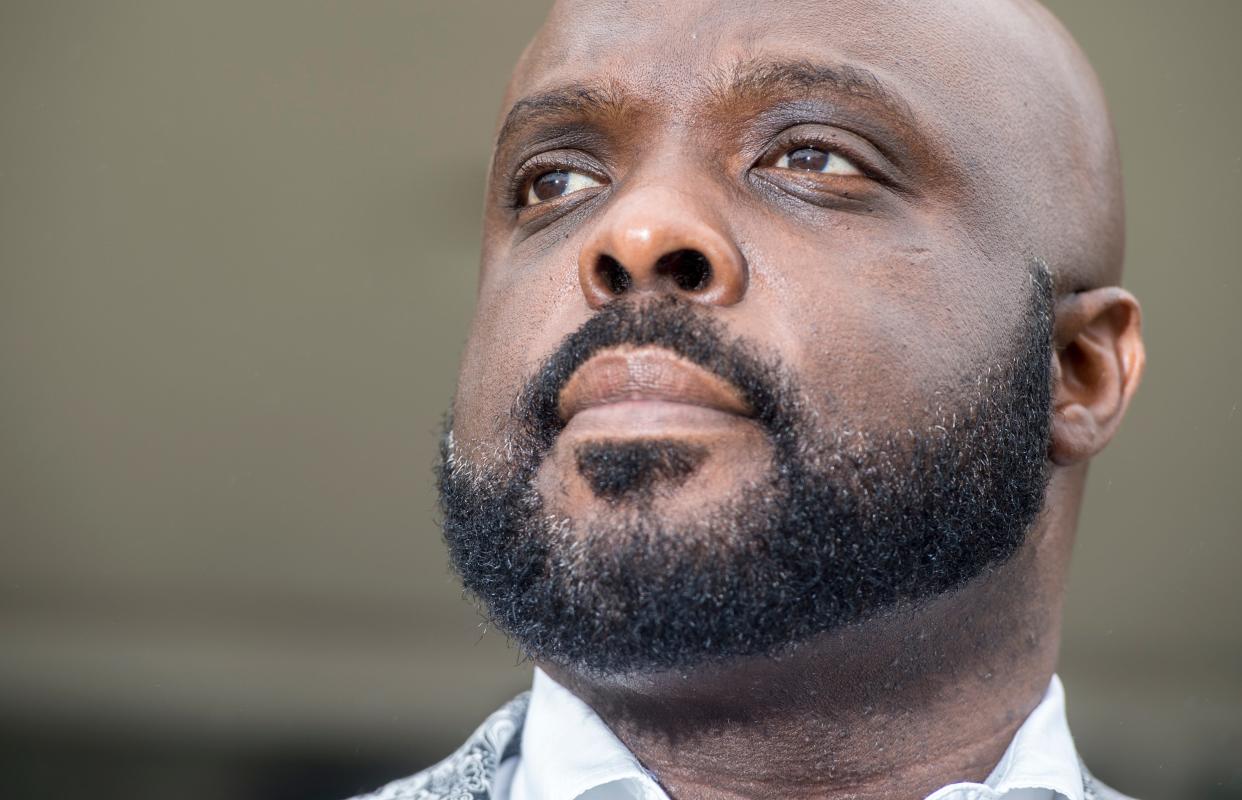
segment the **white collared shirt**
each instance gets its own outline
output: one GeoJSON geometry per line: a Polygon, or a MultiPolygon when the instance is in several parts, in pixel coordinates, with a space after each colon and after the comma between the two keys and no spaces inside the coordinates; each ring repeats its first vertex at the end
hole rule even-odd
{"type": "MultiPolygon", "coordinates": [[[[670,800],[654,779],[589,706],[536,667],[529,707],[522,733],[520,757],[507,759],[498,769],[493,796],[496,800],[670,800]]],[[[926,800],[1084,800],[1082,773],[1065,714],[1064,692],[1060,680],[1054,676],[1043,698],[1016,733],[1005,754],[984,783],[955,783],[933,792],[926,800]]]]}

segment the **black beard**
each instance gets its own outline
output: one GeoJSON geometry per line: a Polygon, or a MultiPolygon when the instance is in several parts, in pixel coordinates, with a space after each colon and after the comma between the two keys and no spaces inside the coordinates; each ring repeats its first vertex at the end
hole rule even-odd
{"type": "MultiPolygon", "coordinates": [[[[509,460],[474,465],[454,458],[451,428],[446,426],[438,474],[444,533],[453,567],[496,624],[537,660],[598,672],[613,673],[692,667],[750,655],[777,655],[817,635],[950,592],[1009,559],[1021,546],[1044,501],[1051,416],[1051,280],[1042,265],[1032,269],[1034,291],[1029,314],[1017,331],[1007,359],[969,384],[954,405],[927,412],[931,425],[847,432],[815,426],[803,396],[781,363],[727,337],[709,312],[673,297],[638,305],[615,301],[591,318],[544,363],[515,402],[504,448],[509,460]],[[662,346],[736,385],[772,444],[772,465],[766,476],[688,523],[676,526],[643,503],[585,525],[552,521],[533,478],[562,428],[556,401],[569,376],[597,351],[620,346],[662,346]]],[[[584,475],[601,496],[651,484],[644,471],[659,468],[678,480],[698,466],[659,442],[577,454],[606,466],[599,478],[584,475]]]]}
{"type": "Polygon", "coordinates": [[[637,501],[649,500],[659,488],[668,489],[682,485],[708,456],[707,448],[678,441],[645,439],[637,441],[596,441],[584,443],[575,448],[576,465],[579,473],[596,497],[613,505],[626,500],[637,501]]]}

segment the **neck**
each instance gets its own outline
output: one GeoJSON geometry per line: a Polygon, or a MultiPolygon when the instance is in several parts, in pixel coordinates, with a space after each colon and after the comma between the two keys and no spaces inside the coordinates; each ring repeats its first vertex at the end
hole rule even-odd
{"type": "Polygon", "coordinates": [[[1042,697],[1055,667],[1059,631],[1061,571],[1038,568],[1058,560],[1038,551],[1064,548],[1037,534],[1010,562],[949,596],[807,642],[780,658],[751,658],[684,671],[602,676],[543,664],[543,668],[592,706],[618,737],[660,781],[672,798],[787,798],[917,800],[954,781],[983,781],[1002,757],[1015,732],[1042,697]]]}

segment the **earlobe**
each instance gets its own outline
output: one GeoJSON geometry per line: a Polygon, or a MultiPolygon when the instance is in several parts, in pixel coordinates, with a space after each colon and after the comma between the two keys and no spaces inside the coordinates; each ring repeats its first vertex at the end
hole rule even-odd
{"type": "Polygon", "coordinates": [[[1143,374],[1145,353],[1141,335],[1141,312],[1137,299],[1120,287],[1105,287],[1067,295],[1057,303],[1054,324],[1053,405],[1052,438],[1049,456],[1056,465],[1065,466],[1087,460],[1097,454],[1114,436],[1143,374]]]}

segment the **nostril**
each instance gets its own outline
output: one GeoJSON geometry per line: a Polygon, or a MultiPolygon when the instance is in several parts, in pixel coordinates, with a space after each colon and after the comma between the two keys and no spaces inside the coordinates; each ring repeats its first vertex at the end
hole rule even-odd
{"type": "Polygon", "coordinates": [[[706,289],[711,280],[712,271],[709,260],[700,251],[686,249],[667,254],[658,260],[656,266],[657,274],[668,275],[681,290],[691,292],[706,289]]]}
{"type": "Polygon", "coordinates": [[[630,275],[615,258],[607,255],[601,255],[597,263],[596,271],[611,293],[615,295],[621,295],[631,287],[632,279],[630,275]]]}

